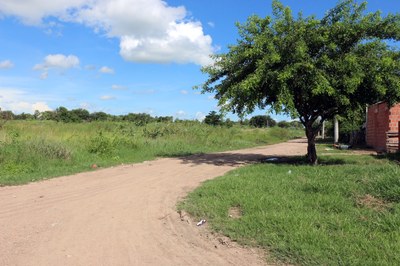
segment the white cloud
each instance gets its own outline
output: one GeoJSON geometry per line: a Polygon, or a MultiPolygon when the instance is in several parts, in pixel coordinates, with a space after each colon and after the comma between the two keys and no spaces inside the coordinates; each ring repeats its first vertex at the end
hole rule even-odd
{"type": "Polygon", "coordinates": [[[68,55],[68,56],[61,54],[50,54],[45,57],[43,62],[39,64],[36,64],[33,68],[33,70],[42,71],[41,76],[40,74],[40,79],[44,80],[48,78],[48,71],[51,69],[57,69],[66,70],[72,68],[78,67],[80,63],[79,59],[77,56],[73,55],[68,55]]]}
{"type": "Polygon", "coordinates": [[[21,113],[23,112],[32,113],[36,110],[43,111],[51,110],[47,103],[43,101],[37,101],[35,95],[32,95],[27,92],[23,90],[11,88],[0,88],[0,106],[2,110],[10,110],[16,113],[21,113]]]}
{"type": "Polygon", "coordinates": [[[108,95],[104,95],[100,97],[100,99],[105,101],[109,100],[113,100],[117,98],[114,96],[108,95]]]}
{"type": "Polygon", "coordinates": [[[184,118],[186,116],[186,112],[182,110],[178,110],[180,111],[176,112],[176,117],[179,118],[184,118]]]}
{"type": "Polygon", "coordinates": [[[120,48],[120,53],[123,58],[129,61],[140,62],[149,62],[166,63],[170,62],[183,63],[195,63],[201,65],[206,65],[211,63],[212,61],[209,56],[214,52],[211,45],[212,41],[211,37],[203,34],[203,30],[201,24],[197,22],[192,22],[190,23],[172,23],[162,37],[154,36],[148,36],[144,38],[138,38],[134,36],[127,35],[121,37],[120,48]]]}
{"type": "Polygon", "coordinates": [[[32,108],[35,110],[37,110],[41,112],[45,111],[49,111],[52,109],[44,102],[37,102],[33,104],[32,103],[32,108]]]}
{"type": "Polygon", "coordinates": [[[26,24],[34,25],[38,25],[42,24],[44,18],[50,16],[65,16],[69,8],[73,8],[82,7],[85,2],[89,2],[86,0],[56,0],[58,1],[50,0],[26,0],[22,1],[8,0],[1,0],[0,11],[3,15],[15,16],[19,18],[26,24]]]}
{"type": "Polygon", "coordinates": [[[184,95],[187,95],[189,92],[186,90],[181,90],[180,93],[184,95]]]}
{"type": "Polygon", "coordinates": [[[14,67],[13,61],[12,63],[10,60],[3,60],[5,61],[1,61],[0,64],[0,69],[8,69],[14,67]]]}
{"type": "Polygon", "coordinates": [[[190,18],[189,14],[183,6],[175,7],[170,6],[163,0],[43,0],[26,0],[22,1],[8,0],[2,0],[0,7],[0,14],[19,17],[25,24],[38,25],[43,25],[46,18],[55,17],[60,21],[80,23],[93,28],[95,32],[104,33],[109,37],[114,37],[120,39],[120,54],[125,60],[137,62],[154,62],[165,63],[169,62],[186,63],[195,63],[201,65],[212,63],[209,57],[214,51],[211,36],[204,34],[201,23],[190,18]]]}
{"type": "Polygon", "coordinates": [[[100,68],[99,72],[107,74],[114,74],[114,70],[113,69],[106,66],[104,66],[100,68]]]}
{"type": "Polygon", "coordinates": [[[200,121],[201,123],[205,118],[205,114],[201,112],[197,112],[196,115],[196,120],[200,121]]]}
{"type": "Polygon", "coordinates": [[[207,23],[210,27],[214,28],[215,27],[215,23],[213,22],[209,22],[207,23]]]}
{"type": "Polygon", "coordinates": [[[70,55],[66,56],[62,54],[53,54],[55,55],[50,54],[45,57],[43,63],[37,64],[32,68],[35,70],[42,70],[46,71],[49,69],[57,68],[62,69],[67,69],[71,68],[78,67],[80,62],[78,57],[74,55],[70,55]]]}
{"type": "Polygon", "coordinates": [[[129,89],[125,86],[119,85],[115,85],[115,84],[110,87],[114,90],[126,90],[129,89]]]}

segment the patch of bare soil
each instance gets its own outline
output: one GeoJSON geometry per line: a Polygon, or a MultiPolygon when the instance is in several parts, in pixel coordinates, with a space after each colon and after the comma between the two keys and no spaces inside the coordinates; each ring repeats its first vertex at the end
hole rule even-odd
{"type": "Polygon", "coordinates": [[[238,206],[234,206],[236,207],[232,207],[228,210],[228,214],[230,218],[237,219],[241,217],[242,216],[242,212],[240,207],[238,206]]]}
{"type": "Polygon", "coordinates": [[[364,195],[364,196],[357,198],[357,205],[363,207],[364,207],[380,212],[387,210],[390,206],[390,204],[381,199],[377,198],[372,195],[368,194],[364,195]]]}
{"type": "Polygon", "coordinates": [[[176,203],[203,181],[222,175],[228,171],[245,164],[258,161],[268,156],[303,155],[306,151],[306,144],[302,139],[280,144],[237,151],[170,159],[162,159],[138,164],[126,165],[47,180],[22,186],[0,188],[0,265],[186,265],[265,265],[265,255],[256,250],[241,247],[223,237],[214,235],[208,230],[207,223],[200,227],[186,215],[176,211],[176,203]]]}

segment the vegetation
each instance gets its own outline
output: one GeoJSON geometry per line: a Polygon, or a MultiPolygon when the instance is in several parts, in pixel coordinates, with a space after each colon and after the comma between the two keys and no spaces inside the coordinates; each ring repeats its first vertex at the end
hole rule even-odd
{"type": "Polygon", "coordinates": [[[140,126],[143,116],[138,119],[131,115],[132,121],[113,122],[67,123],[52,121],[11,121],[4,123],[0,129],[0,185],[11,185],[24,183],[50,177],[90,170],[91,166],[96,167],[103,167],[125,163],[137,162],[156,158],[162,156],[182,156],[197,153],[220,151],[274,143],[302,135],[301,131],[273,128],[266,130],[248,128],[237,125],[227,126],[211,126],[195,121],[165,122],[152,122],[140,126]]]}
{"type": "Polygon", "coordinates": [[[273,127],[276,125],[276,121],[269,116],[265,115],[258,115],[256,116],[252,116],[254,117],[250,118],[249,123],[251,126],[260,128],[265,127],[273,127]]]}
{"type": "Polygon", "coordinates": [[[228,52],[214,57],[214,64],[203,68],[203,72],[208,74],[209,78],[202,86],[203,92],[217,93],[215,96],[223,110],[230,110],[239,114],[250,113],[257,107],[262,109],[270,107],[277,112],[283,112],[299,118],[304,126],[308,142],[308,159],[311,164],[317,164],[317,155],[315,147],[315,139],[324,121],[338,115],[345,117],[355,110],[362,108],[367,104],[385,100],[390,104],[400,100],[400,50],[393,44],[400,40],[400,14],[383,16],[378,12],[365,14],[366,3],[359,4],[354,0],[342,0],[320,20],[314,16],[305,17],[301,14],[294,18],[289,7],[284,7],[280,2],[275,0],[273,4],[273,17],[261,18],[257,16],[251,16],[245,24],[238,25],[240,37],[237,44],[230,46],[228,52]]]}
{"type": "Polygon", "coordinates": [[[184,209],[199,219],[206,219],[213,229],[243,244],[262,247],[281,262],[305,265],[400,265],[400,233],[400,167],[394,162],[400,159],[400,154],[391,160],[369,156],[332,155],[320,157],[320,167],[310,167],[303,158],[289,159],[280,163],[264,163],[238,169],[212,181],[208,181],[189,195],[179,208],[184,209]]]}
{"type": "Polygon", "coordinates": [[[223,123],[223,115],[221,114],[217,114],[217,112],[216,111],[212,111],[207,115],[205,116],[204,123],[208,124],[209,125],[217,126],[218,125],[222,125],[223,123]]]}
{"type": "Polygon", "coordinates": [[[83,108],[69,110],[62,106],[57,108],[53,111],[47,111],[41,112],[36,110],[33,115],[28,113],[15,114],[11,111],[8,110],[4,111],[0,111],[0,121],[3,120],[7,121],[10,120],[29,120],[54,121],[68,123],[77,123],[99,121],[111,121],[118,122],[125,121],[132,122],[139,126],[142,126],[152,122],[173,122],[173,116],[168,116],[152,117],[151,115],[144,113],[131,113],[124,115],[114,115],[108,114],[104,112],[95,112],[91,113],[83,108]]]}

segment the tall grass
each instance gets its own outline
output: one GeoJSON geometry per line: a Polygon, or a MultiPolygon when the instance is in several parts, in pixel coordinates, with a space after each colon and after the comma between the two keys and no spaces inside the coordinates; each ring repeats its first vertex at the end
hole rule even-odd
{"type": "Polygon", "coordinates": [[[294,163],[270,164],[260,164],[242,168],[231,172],[224,176],[207,182],[190,194],[186,200],[179,206],[198,218],[207,219],[212,228],[242,243],[264,247],[279,261],[303,265],[400,265],[400,167],[395,163],[385,159],[380,160],[371,156],[335,156],[320,157],[322,165],[314,167],[303,164],[301,159],[294,163]],[[236,219],[229,216],[230,208],[239,209],[241,216],[236,219]]]}
{"type": "Polygon", "coordinates": [[[9,185],[20,184],[45,178],[89,170],[91,165],[103,167],[125,163],[138,162],[164,156],[179,156],[197,153],[220,151],[274,143],[298,136],[302,136],[303,132],[294,130],[287,130],[278,128],[266,129],[253,129],[236,126],[230,128],[222,127],[214,127],[194,122],[168,123],[152,123],[145,126],[137,126],[133,123],[121,122],[61,123],[50,121],[11,121],[4,125],[0,132],[0,185],[9,185]]]}

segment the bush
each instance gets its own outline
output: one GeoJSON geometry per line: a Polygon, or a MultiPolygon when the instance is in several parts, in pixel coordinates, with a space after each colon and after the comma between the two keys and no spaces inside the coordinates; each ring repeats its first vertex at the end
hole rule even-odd
{"type": "Polygon", "coordinates": [[[277,123],[277,126],[281,128],[287,128],[291,127],[291,124],[289,122],[285,121],[281,121],[277,123]]]}
{"type": "Polygon", "coordinates": [[[217,114],[217,112],[213,111],[212,111],[207,115],[206,116],[204,120],[204,123],[210,125],[214,126],[221,125],[223,122],[222,118],[223,118],[221,114],[217,114]]]}
{"type": "Polygon", "coordinates": [[[260,128],[265,127],[273,127],[276,125],[276,121],[269,116],[265,115],[257,115],[259,116],[255,116],[250,119],[249,124],[254,127],[260,128]]]}
{"type": "Polygon", "coordinates": [[[42,156],[43,158],[52,159],[61,159],[66,160],[71,158],[71,152],[62,144],[58,142],[55,142],[43,139],[39,139],[39,140],[27,142],[25,145],[21,143],[24,146],[25,152],[33,153],[31,154],[42,156]]]}
{"type": "Polygon", "coordinates": [[[93,137],[89,142],[88,148],[88,152],[100,155],[109,155],[115,152],[116,148],[115,147],[116,143],[115,139],[113,139],[110,137],[106,136],[100,131],[97,136],[93,137]]]}

